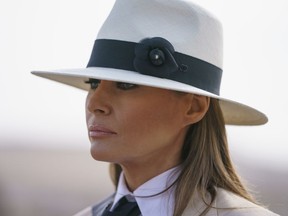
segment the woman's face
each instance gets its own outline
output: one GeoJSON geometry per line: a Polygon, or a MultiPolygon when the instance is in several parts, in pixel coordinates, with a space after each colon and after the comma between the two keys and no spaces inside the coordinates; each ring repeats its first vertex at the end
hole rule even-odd
{"type": "Polygon", "coordinates": [[[135,163],[148,161],[159,162],[163,161],[174,160],[179,162],[181,149],[188,125],[185,119],[185,114],[189,108],[188,100],[189,94],[182,94],[168,90],[125,83],[106,81],[90,80],[91,89],[88,94],[86,102],[86,118],[88,130],[88,134],[91,142],[91,153],[94,159],[122,164],[135,163]]]}

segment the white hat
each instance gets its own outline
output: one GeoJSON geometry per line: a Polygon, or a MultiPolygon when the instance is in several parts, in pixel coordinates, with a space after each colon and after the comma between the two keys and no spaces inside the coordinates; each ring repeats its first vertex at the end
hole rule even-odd
{"type": "Polygon", "coordinates": [[[267,117],[262,113],[248,106],[223,98],[219,95],[222,72],[222,27],[220,22],[211,14],[202,8],[187,0],[116,0],[113,8],[98,34],[87,68],[46,71],[32,71],[33,74],[82,89],[87,90],[91,87],[86,82],[92,79],[118,81],[174,90],[208,96],[219,100],[226,124],[239,125],[258,125],[267,123],[267,117]]]}

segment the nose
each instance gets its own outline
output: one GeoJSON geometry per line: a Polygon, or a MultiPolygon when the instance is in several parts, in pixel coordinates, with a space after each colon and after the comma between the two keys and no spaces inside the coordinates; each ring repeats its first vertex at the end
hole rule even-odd
{"type": "Polygon", "coordinates": [[[99,115],[108,115],[112,112],[111,99],[112,95],[113,95],[111,87],[109,87],[109,82],[107,81],[101,81],[98,86],[95,90],[90,90],[88,93],[86,100],[86,110],[92,113],[99,115]]]}

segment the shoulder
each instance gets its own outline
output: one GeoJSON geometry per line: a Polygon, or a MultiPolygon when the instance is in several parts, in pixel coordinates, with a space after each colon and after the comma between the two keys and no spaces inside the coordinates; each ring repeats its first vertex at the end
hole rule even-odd
{"type": "MultiPolygon", "coordinates": [[[[223,189],[217,188],[217,194],[215,200],[212,204],[212,206],[208,212],[207,212],[206,216],[278,216],[274,213],[245,199],[233,193],[223,189]]],[[[199,196],[198,198],[191,200],[184,212],[183,216],[189,216],[193,215],[194,216],[199,215],[205,210],[207,206],[199,196]]]]}
{"type": "Polygon", "coordinates": [[[111,195],[102,201],[98,203],[93,206],[90,206],[84,209],[78,213],[72,216],[100,216],[106,208],[107,206],[113,202],[115,194],[113,194],[111,195]]]}
{"type": "Polygon", "coordinates": [[[274,213],[265,208],[255,204],[233,193],[223,189],[218,188],[217,190],[217,194],[216,199],[214,203],[214,205],[216,208],[219,215],[228,216],[249,216],[276,216],[278,215],[274,213]]]}

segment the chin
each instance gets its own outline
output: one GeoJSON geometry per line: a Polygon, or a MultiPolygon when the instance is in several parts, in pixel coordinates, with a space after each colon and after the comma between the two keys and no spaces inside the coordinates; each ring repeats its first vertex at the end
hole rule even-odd
{"type": "Polygon", "coordinates": [[[105,151],[94,148],[96,147],[91,146],[90,153],[93,159],[99,161],[107,162],[111,162],[113,163],[115,158],[112,156],[110,151],[105,151]]]}

